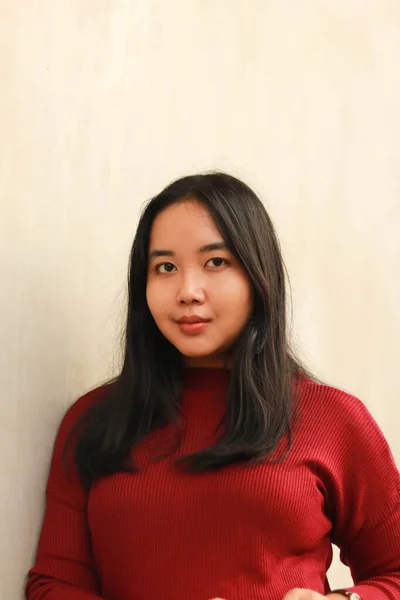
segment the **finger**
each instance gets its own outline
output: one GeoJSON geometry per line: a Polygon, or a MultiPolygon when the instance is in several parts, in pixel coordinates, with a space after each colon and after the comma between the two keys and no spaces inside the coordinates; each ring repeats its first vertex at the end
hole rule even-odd
{"type": "Polygon", "coordinates": [[[324,596],[312,590],[296,588],[291,590],[286,594],[282,600],[323,600],[324,596]]]}

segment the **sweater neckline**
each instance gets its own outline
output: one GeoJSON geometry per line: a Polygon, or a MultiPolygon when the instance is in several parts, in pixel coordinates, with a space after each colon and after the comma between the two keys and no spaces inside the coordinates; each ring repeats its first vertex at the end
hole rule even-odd
{"type": "Polygon", "coordinates": [[[207,391],[205,390],[228,389],[230,380],[231,370],[226,368],[198,367],[184,367],[182,376],[183,384],[185,389],[207,391]]]}

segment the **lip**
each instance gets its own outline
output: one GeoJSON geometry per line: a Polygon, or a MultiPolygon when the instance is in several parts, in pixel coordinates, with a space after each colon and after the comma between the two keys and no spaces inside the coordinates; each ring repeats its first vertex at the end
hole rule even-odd
{"type": "Polygon", "coordinates": [[[181,330],[189,334],[194,334],[202,332],[209,324],[210,321],[207,321],[203,320],[201,321],[197,321],[189,323],[187,322],[179,322],[177,323],[181,330]]]}
{"type": "Polygon", "coordinates": [[[210,321],[210,319],[206,319],[196,315],[191,315],[193,316],[185,316],[178,320],[177,323],[180,324],[187,324],[202,323],[206,323],[210,321]]]}

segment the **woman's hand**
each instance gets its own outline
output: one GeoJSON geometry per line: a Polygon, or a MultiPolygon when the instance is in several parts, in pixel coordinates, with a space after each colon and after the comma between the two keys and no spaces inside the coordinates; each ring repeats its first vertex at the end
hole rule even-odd
{"type": "Polygon", "coordinates": [[[296,588],[291,590],[284,596],[283,600],[322,600],[326,598],[325,596],[313,590],[296,588]]]}
{"type": "MultiPolygon", "coordinates": [[[[335,594],[324,596],[319,593],[312,590],[296,588],[291,590],[284,596],[282,600],[323,600],[330,597],[334,600],[336,596],[335,594]]],[[[211,600],[224,600],[219,598],[215,598],[211,600]]]]}

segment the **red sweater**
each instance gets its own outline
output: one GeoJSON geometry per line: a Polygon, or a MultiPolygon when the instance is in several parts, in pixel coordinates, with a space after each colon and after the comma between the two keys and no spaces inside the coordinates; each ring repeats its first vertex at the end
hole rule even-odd
{"type": "Polygon", "coordinates": [[[136,461],[142,468],[138,474],[118,474],[98,480],[86,496],[75,475],[71,486],[67,482],[61,463],[61,454],[66,435],[82,413],[102,392],[103,388],[90,392],[73,404],[64,417],[57,437],[47,487],[47,504],[35,564],[29,572],[26,591],[28,600],[207,600],[217,597],[233,600],[280,600],[289,589],[306,587],[327,595],[330,591],[326,576],[332,557],[331,542],[340,547],[342,560],[350,566],[357,591],[364,600],[400,600],[400,476],[386,441],[372,416],[359,400],[340,390],[306,381],[300,383],[299,414],[300,418],[291,452],[285,462],[252,466],[235,465],[213,473],[191,474],[174,469],[175,458],[208,446],[214,441],[213,433],[226,407],[229,372],[221,369],[187,369],[182,406],[188,421],[186,435],[175,456],[153,463],[148,457],[163,450],[171,435],[170,426],[152,435],[140,447],[133,450],[136,461]]]}

